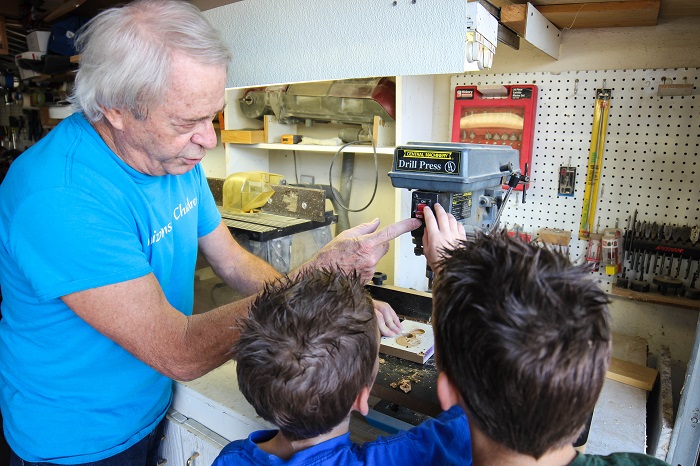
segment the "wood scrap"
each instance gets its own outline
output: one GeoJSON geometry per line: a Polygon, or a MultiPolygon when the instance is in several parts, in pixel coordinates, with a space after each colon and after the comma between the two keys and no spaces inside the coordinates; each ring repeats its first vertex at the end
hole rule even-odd
{"type": "Polygon", "coordinates": [[[658,370],[616,358],[611,358],[610,365],[606,374],[607,378],[629,385],[649,391],[653,388],[654,383],[658,375],[658,370]]]}
{"type": "Polygon", "coordinates": [[[396,382],[392,382],[389,384],[392,388],[401,390],[405,393],[411,392],[412,388],[411,382],[415,383],[419,383],[421,380],[419,376],[418,372],[414,372],[414,373],[407,377],[402,378],[396,382]]]}
{"type": "Polygon", "coordinates": [[[432,325],[408,319],[404,319],[402,322],[403,333],[395,337],[381,337],[379,352],[422,364],[423,364],[432,356],[434,348],[434,339],[432,325]]]}

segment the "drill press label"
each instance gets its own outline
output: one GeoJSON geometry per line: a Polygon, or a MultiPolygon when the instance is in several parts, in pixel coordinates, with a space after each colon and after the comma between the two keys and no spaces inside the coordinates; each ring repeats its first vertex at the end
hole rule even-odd
{"type": "Polygon", "coordinates": [[[404,158],[443,159],[452,159],[452,152],[435,151],[417,150],[403,150],[403,156],[404,158]]]}
{"type": "Polygon", "coordinates": [[[461,220],[471,218],[472,196],[472,192],[468,192],[460,194],[455,194],[452,196],[451,209],[450,214],[451,212],[454,216],[457,221],[461,220]]]}
{"type": "Polygon", "coordinates": [[[418,150],[410,150],[398,149],[395,164],[395,171],[416,172],[457,175],[460,175],[460,162],[461,152],[457,151],[440,151],[418,150]]]}

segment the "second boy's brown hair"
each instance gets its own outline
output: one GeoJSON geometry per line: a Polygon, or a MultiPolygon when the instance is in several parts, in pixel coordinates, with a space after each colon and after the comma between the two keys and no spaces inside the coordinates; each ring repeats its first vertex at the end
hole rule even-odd
{"type": "Polygon", "coordinates": [[[463,241],[455,248],[445,252],[433,289],[433,323],[435,331],[437,364],[457,388],[466,405],[468,418],[491,439],[515,452],[539,458],[548,451],[574,441],[594,408],[604,381],[610,355],[610,334],[607,297],[585,268],[572,266],[567,258],[500,233],[487,236],[479,233],[473,242],[463,241]]]}

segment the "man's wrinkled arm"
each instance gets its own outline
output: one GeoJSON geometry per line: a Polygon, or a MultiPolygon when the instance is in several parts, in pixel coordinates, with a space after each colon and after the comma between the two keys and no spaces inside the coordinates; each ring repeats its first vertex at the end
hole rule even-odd
{"type": "Polygon", "coordinates": [[[214,272],[218,276],[229,286],[246,296],[254,294],[260,291],[264,283],[272,281],[280,277],[279,273],[268,263],[247,251],[235,241],[227,227],[222,222],[213,232],[199,239],[199,251],[211,266],[214,272]]]}

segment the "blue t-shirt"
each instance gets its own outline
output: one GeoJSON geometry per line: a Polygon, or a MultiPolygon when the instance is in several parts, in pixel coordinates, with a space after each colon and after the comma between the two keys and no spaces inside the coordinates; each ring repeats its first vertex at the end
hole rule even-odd
{"type": "Polygon", "coordinates": [[[468,466],[472,464],[471,440],[468,422],[464,411],[457,405],[435,417],[422,423],[418,426],[393,436],[381,437],[376,440],[359,445],[351,442],[349,433],[331,439],[298,452],[288,460],[284,460],[260,450],[256,444],[272,439],[278,431],[274,430],[258,431],[253,433],[246,439],[232,442],[221,451],[212,466],[254,465],[262,466],[341,465],[345,466],[366,465],[389,466],[459,465],[468,466]]]}
{"type": "Polygon", "coordinates": [[[0,189],[0,284],[3,296],[0,326],[0,407],[3,413],[5,434],[12,449],[25,460],[60,463],[87,462],[110,457],[128,448],[149,433],[165,414],[172,396],[172,381],[139,360],[87,324],[59,299],[66,294],[141,277],[152,272],[159,282],[170,304],[188,316],[192,313],[194,288],[193,276],[197,252],[197,238],[212,232],[220,222],[220,216],[200,165],[183,175],[150,176],[137,172],[114,154],[80,113],[72,115],[14,161],[0,189]]]}

